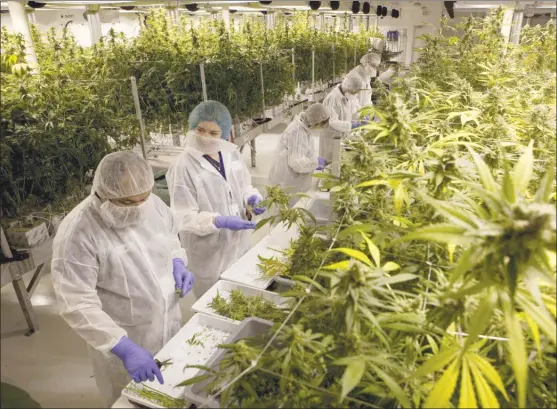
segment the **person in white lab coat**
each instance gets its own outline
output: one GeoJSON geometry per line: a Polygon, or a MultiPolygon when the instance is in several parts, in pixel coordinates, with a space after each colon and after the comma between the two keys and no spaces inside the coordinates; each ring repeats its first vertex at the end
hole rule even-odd
{"type": "Polygon", "coordinates": [[[269,173],[269,185],[280,185],[281,188],[289,193],[306,192],[311,186],[311,181],[314,170],[322,170],[325,165],[325,159],[318,157],[315,151],[312,136],[312,131],[327,128],[330,116],[330,110],[321,103],[316,103],[309,106],[306,111],[296,116],[283,133],[276,148],[275,158],[269,173]]]}
{"type": "Polygon", "coordinates": [[[359,105],[362,107],[372,106],[372,99],[371,79],[377,75],[377,71],[381,62],[381,54],[369,53],[361,57],[360,64],[351,71],[350,74],[359,76],[362,80],[364,85],[363,89],[359,93],[359,105]]]}
{"type": "Polygon", "coordinates": [[[153,172],[147,161],[133,152],[117,152],[105,156],[96,169],[91,194],[66,216],[59,228],[53,244],[52,278],[62,317],[88,344],[96,382],[106,407],[111,407],[131,379],[139,382],[156,379],[163,384],[163,377],[153,357],[176,333],[181,326],[181,315],[175,290],[179,288],[183,297],[193,286],[193,274],[186,269],[187,258],[178,238],[178,227],[170,209],[161,199],[151,193],[154,183],[153,172]]]}
{"type": "Polygon", "coordinates": [[[359,76],[355,75],[348,75],[343,79],[342,83],[333,89],[324,99],[323,104],[329,108],[331,114],[329,122],[329,128],[323,132],[320,142],[319,154],[331,163],[333,152],[333,141],[335,137],[345,138],[351,130],[356,128],[368,122],[366,121],[357,121],[358,115],[357,113],[360,108],[358,97],[358,93],[364,86],[363,82],[359,76]]]}
{"type": "Polygon", "coordinates": [[[229,111],[224,105],[216,101],[206,101],[195,107],[189,118],[189,131],[186,138],[186,148],[175,163],[171,165],[166,175],[170,197],[171,208],[180,219],[180,238],[189,255],[188,267],[195,275],[194,294],[199,297],[215,284],[221,274],[250,248],[251,229],[255,228],[256,223],[250,221],[252,212],[258,215],[264,212],[266,208],[260,206],[262,198],[258,190],[252,187],[250,174],[236,145],[228,142],[232,121],[229,111]]]}

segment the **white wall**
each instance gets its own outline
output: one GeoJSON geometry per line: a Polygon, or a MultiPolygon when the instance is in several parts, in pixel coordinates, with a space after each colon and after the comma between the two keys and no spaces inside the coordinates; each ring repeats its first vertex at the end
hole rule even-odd
{"type": "MultiPolygon", "coordinates": [[[[89,30],[87,21],[83,15],[86,11],[85,6],[82,8],[76,8],[61,10],[38,10],[34,11],[36,24],[41,32],[46,33],[50,28],[54,27],[57,31],[61,31],[66,24],[68,24],[68,29],[75,37],[77,42],[83,46],[90,46],[91,42],[89,30]]],[[[123,32],[128,37],[133,37],[138,35],[140,28],[140,22],[136,13],[122,13],[116,10],[101,10],[100,13],[102,32],[105,36],[112,27],[118,32],[123,32]]],[[[12,31],[12,23],[8,13],[1,14],[1,25],[6,26],[9,31],[12,31]]]]}
{"type": "MultiPolygon", "coordinates": [[[[404,63],[409,64],[417,60],[418,54],[412,49],[420,46],[420,40],[416,40],[415,37],[426,33],[431,33],[439,28],[442,15],[444,9],[443,2],[431,2],[421,2],[427,6],[427,15],[423,15],[422,9],[413,5],[405,4],[401,7],[394,7],[402,13],[399,18],[395,19],[389,16],[379,19],[378,28],[380,32],[386,36],[388,31],[400,30],[404,27],[407,31],[407,37],[404,63]]],[[[391,7],[387,6],[390,15],[391,7]]]]}

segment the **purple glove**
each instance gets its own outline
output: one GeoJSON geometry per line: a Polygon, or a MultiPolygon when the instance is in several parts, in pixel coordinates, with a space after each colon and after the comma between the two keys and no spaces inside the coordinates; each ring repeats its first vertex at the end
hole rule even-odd
{"type": "Polygon", "coordinates": [[[317,158],[318,162],[318,165],[316,169],[317,170],[323,170],[325,168],[326,164],[326,162],[325,158],[319,157],[317,158]]]}
{"type": "Polygon", "coordinates": [[[259,215],[263,213],[267,210],[266,207],[257,207],[257,203],[258,204],[263,200],[260,196],[256,195],[253,195],[248,198],[247,204],[248,202],[248,205],[252,206],[254,211],[255,215],[259,215]]]}
{"type": "Polygon", "coordinates": [[[194,278],[193,273],[187,270],[182,259],[176,257],[173,261],[173,274],[176,285],[176,289],[181,291],[180,297],[185,296],[192,288],[194,282],[194,278]]]}
{"type": "Polygon", "coordinates": [[[160,384],[164,383],[162,375],[150,352],[132,342],[130,339],[125,336],[112,348],[111,352],[122,360],[124,367],[135,382],[138,383],[143,382],[147,380],[154,381],[155,377],[157,378],[160,384]]]}
{"type": "Polygon", "coordinates": [[[355,129],[361,126],[361,123],[356,121],[353,121],[352,124],[351,129],[355,129]]]}
{"type": "Polygon", "coordinates": [[[229,229],[235,231],[242,230],[255,229],[256,223],[244,220],[238,216],[217,216],[215,222],[215,226],[220,229],[229,229]]]}

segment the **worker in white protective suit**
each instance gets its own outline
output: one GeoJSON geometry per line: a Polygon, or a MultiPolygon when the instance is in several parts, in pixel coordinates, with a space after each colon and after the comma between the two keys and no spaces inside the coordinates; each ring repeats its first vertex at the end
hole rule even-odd
{"type": "Polygon", "coordinates": [[[251,230],[255,228],[256,223],[251,221],[252,213],[256,215],[263,213],[266,209],[260,205],[262,198],[258,190],[252,187],[250,174],[236,145],[226,141],[230,135],[232,119],[226,107],[217,101],[207,101],[196,106],[189,116],[189,131],[186,138],[186,148],[176,162],[172,164],[166,175],[170,197],[171,208],[180,219],[180,238],[190,257],[188,266],[195,276],[194,294],[200,298],[218,279],[221,274],[250,248],[251,230]]]}
{"type": "MultiPolygon", "coordinates": [[[[317,156],[312,137],[312,130],[325,129],[328,125],[330,114],[329,108],[318,102],[308,107],[306,111],[296,116],[283,133],[277,146],[274,162],[271,167],[269,175],[269,185],[280,185],[281,188],[289,193],[306,192],[311,186],[311,181],[314,170],[322,170],[326,163],[325,159],[317,156]]],[[[292,206],[297,199],[293,198],[292,206]]]]}
{"type": "Polygon", "coordinates": [[[96,382],[106,407],[111,407],[121,394],[122,389],[133,379],[136,383],[156,379],[163,384],[163,377],[153,357],[177,332],[181,326],[181,314],[178,303],[179,296],[185,295],[193,286],[193,274],[186,269],[186,254],[178,239],[178,227],[170,209],[161,199],[151,193],[154,183],[153,172],[147,161],[133,152],[116,152],[104,157],[96,169],[91,194],[66,216],[59,228],[53,244],[52,278],[62,317],[88,343],[96,382]]]}
{"type": "Polygon", "coordinates": [[[374,53],[368,53],[361,58],[359,65],[352,70],[349,74],[355,75],[360,77],[364,85],[362,90],[358,93],[360,107],[372,106],[372,96],[371,79],[377,75],[377,71],[381,62],[381,55],[374,53]]]}
{"type": "Polygon", "coordinates": [[[396,63],[394,64],[390,64],[388,69],[384,72],[379,75],[377,79],[377,81],[378,81],[386,85],[389,91],[391,87],[393,82],[396,77],[397,72],[396,67],[396,63]]]}
{"type": "Polygon", "coordinates": [[[333,89],[324,99],[323,104],[329,108],[331,113],[329,123],[329,128],[323,132],[320,142],[320,146],[319,150],[320,156],[331,162],[333,153],[333,144],[335,138],[344,138],[349,134],[351,130],[359,127],[367,123],[367,121],[358,121],[358,112],[360,108],[358,97],[358,93],[364,86],[363,82],[359,76],[353,75],[348,75],[343,79],[342,83],[333,89]]]}

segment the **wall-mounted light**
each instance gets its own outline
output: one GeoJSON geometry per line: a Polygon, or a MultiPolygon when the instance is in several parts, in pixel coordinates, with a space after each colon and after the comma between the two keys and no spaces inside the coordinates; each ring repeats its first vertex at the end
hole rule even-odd
{"type": "Polygon", "coordinates": [[[330,6],[333,11],[335,11],[339,9],[340,5],[340,1],[330,1],[330,6]]]}
{"type": "Polygon", "coordinates": [[[444,5],[447,12],[450,18],[453,19],[454,17],[454,4],[457,2],[455,1],[444,1],[444,5]]]}
{"type": "Polygon", "coordinates": [[[351,9],[354,14],[357,14],[360,10],[360,2],[358,1],[354,1],[353,0],[351,9]]]}
{"type": "Polygon", "coordinates": [[[321,5],[321,1],[309,1],[309,5],[311,10],[315,10],[314,11],[319,9],[321,5]]]}
{"type": "Polygon", "coordinates": [[[47,5],[45,4],[47,3],[43,3],[34,1],[28,1],[27,4],[30,7],[34,9],[39,9],[47,5]]]}
{"type": "Polygon", "coordinates": [[[369,14],[370,12],[371,7],[369,2],[364,2],[363,7],[363,13],[365,14],[369,14]]]}

